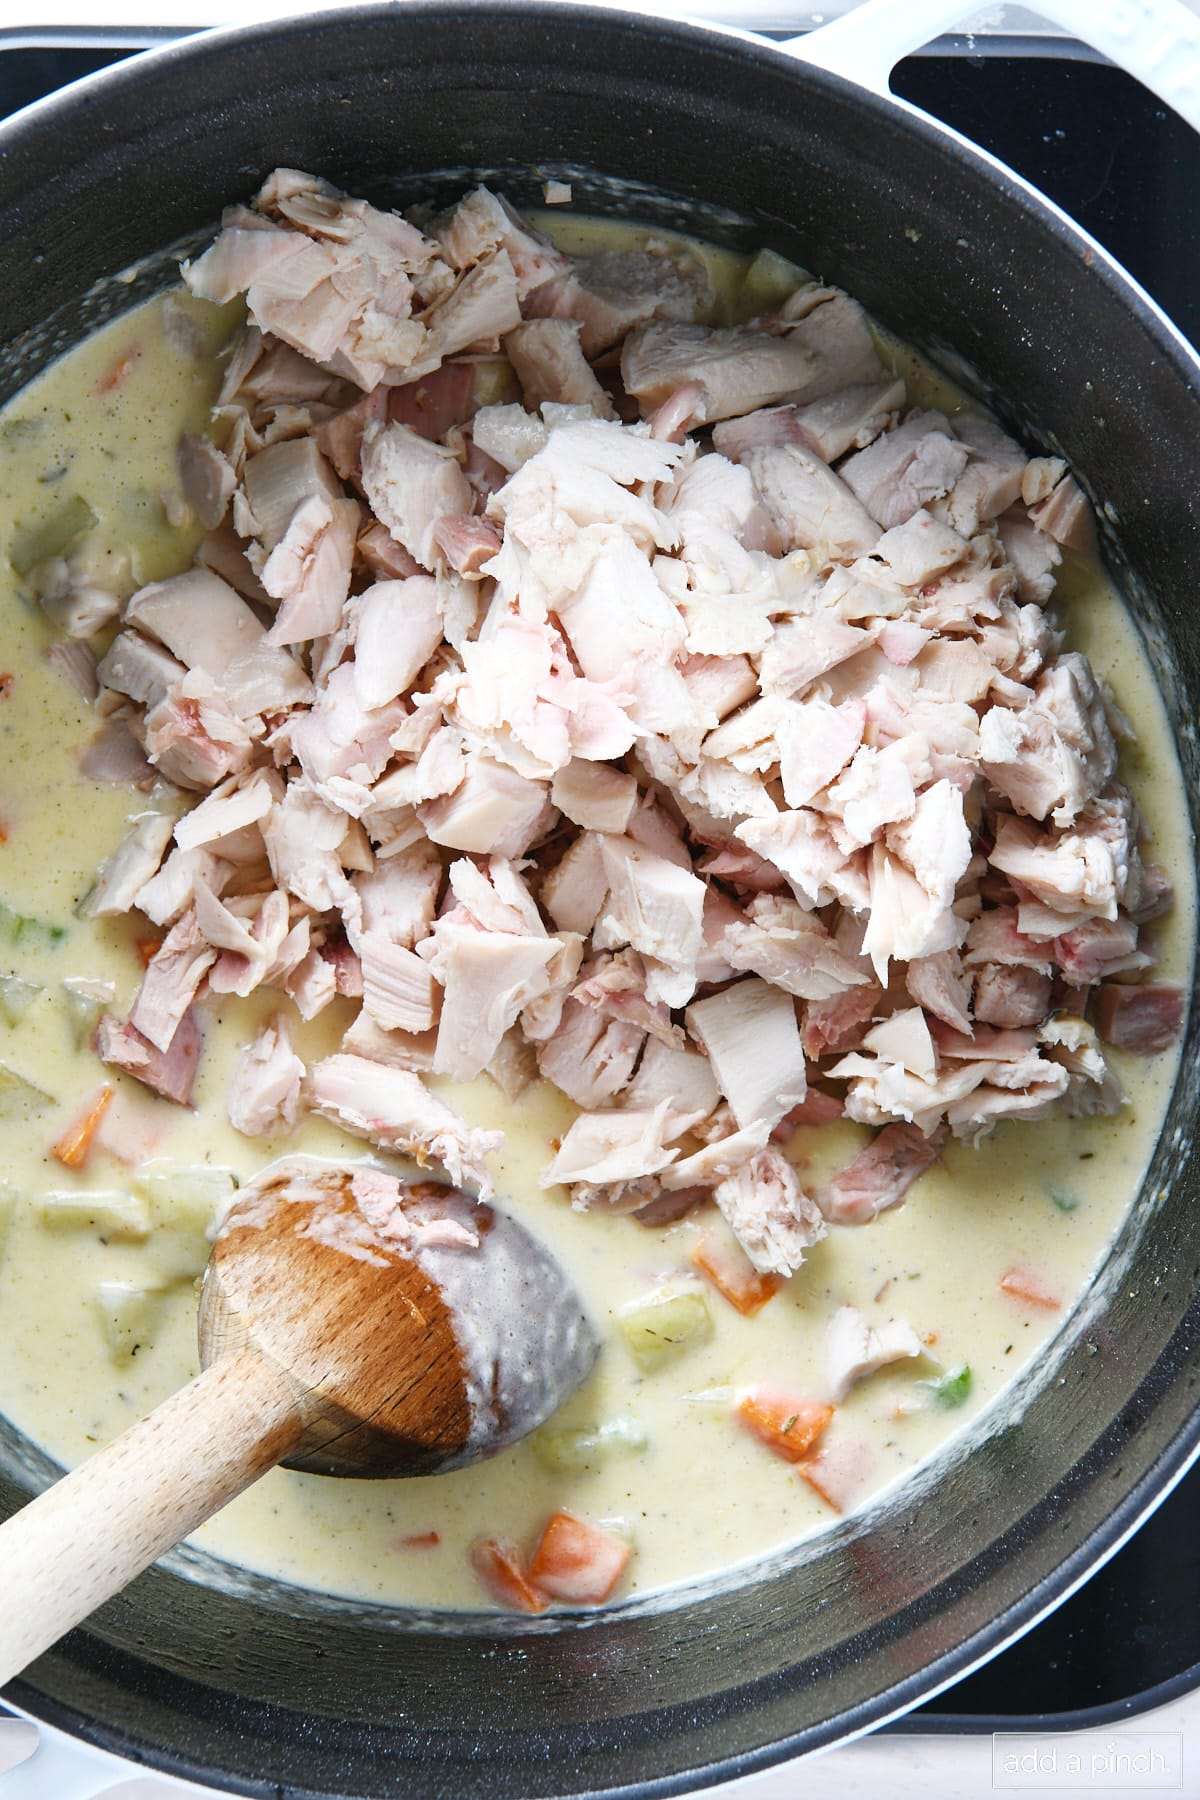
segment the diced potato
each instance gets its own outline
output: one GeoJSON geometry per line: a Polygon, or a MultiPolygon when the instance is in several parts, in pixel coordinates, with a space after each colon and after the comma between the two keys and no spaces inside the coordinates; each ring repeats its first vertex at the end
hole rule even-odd
{"type": "Polygon", "coordinates": [[[206,1165],[182,1164],[160,1161],[146,1164],[131,1176],[133,1190],[146,1201],[156,1224],[188,1223],[195,1229],[206,1231],[231,1199],[237,1187],[237,1179],[231,1171],[206,1165]]]}
{"type": "Polygon", "coordinates": [[[68,978],[62,982],[70,1031],[76,1047],[82,1049],[90,1039],[102,1013],[115,997],[115,985],[112,981],[84,978],[68,978]]]}
{"type": "Polygon", "coordinates": [[[17,1027],[35,1000],[44,990],[40,985],[11,974],[0,974],[0,1015],[10,1027],[17,1027]]]}
{"type": "Polygon", "coordinates": [[[236,1179],[230,1171],[214,1167],[159,1162],[145,1166],[131,1177],[134,1191],[148,1209],[154,1231],[148,1249],[157,1275],[164,1281],[191,1279],[203,1273],[211,1248],[209,1232],[223,1214],[236,1190],[236,1179]]]}
{"type": "Polygon", "coordinates": [[[127,1364],[138,1351],[149,1346],[156,1330],[163,1297],[161,1290],[126,1282],[113,1281],[97,1283],[95,1293],[101,1327],[112,1360],[119,1366],[127,1364]]]}
{"type": "Polygon", "coordinates": [[[98,524],[97,516],[92,508],[82,497],[75,495],[67,500],[44,521],[20,527],[13,536],[8,558],[19,576],[27,576],[36,567],[52,558],[62,556],[88,531],[98,524]]]}
{"type": "Polygon", "coordinates": [[[43,1226],[52,1231],[94,1231],[104,1240],[140,1242],[150,1236],[152,1222],[149,1208],[144,1199],[133,1193],[118,1191],[90,1192],[80,1191],[47,1192],[40,1196],[37,1204],[43,1226]]]}
{"type": "Polygon", "coordinates": [[[706,1340],[713,1334],[713,1323],[706,1298],[699,1289],[687,1287],[655,1293],[645,1300],[623,1309],[618,1318],[619,1326],[634,1357],[645,1369],[652,1369],[706,1340]]]}
{"type": "Polygon", "coordinates": [[[0,1061],[0,1118],[28,1121],[43,1113],[55,1103],[53,1097],[22,1076],[8,1065],[0,1061]]]}
{"type": "Polygon", "coordinates": [[[611,1457],[643,1452],[648,1448],[649,1438],[644,1428],[637,1420],[617,1417],[600,1426],[590,1425],[573,1426],[549,1425],[538,1430],[530,1441],[539,1460],[553,1472],[568,1474],[581,1473],[599,1466],[611,1457]]]}

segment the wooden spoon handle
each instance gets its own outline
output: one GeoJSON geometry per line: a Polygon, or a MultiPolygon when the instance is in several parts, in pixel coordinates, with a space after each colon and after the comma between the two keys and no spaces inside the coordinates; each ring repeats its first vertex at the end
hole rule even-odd
{"type": "Polygon", "coordinates": [[[251,1349],[221,1360],[0,1526],[0,1687],[103,1602],[293,1449],[301,1433],[296,1383],[269,1358],[251,1349]]]}

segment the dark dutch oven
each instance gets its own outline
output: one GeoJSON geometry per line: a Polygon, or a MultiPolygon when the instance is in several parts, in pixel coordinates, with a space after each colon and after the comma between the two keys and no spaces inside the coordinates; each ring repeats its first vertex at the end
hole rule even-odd
{"type": "MultiPolygon", "coordinates": [[[[201,235],[277,163],[315,170],[382,203],[405,204],[432,189],[449,199],[482,174],[522,203],[537,200],[545,173],[573,180],[576,205],[682,226],[736,247],[769,245],[852,291],[894,331],[973,370],[979,388],[1029,440],[1061,449],[1104,502],[1108,543],[1173,711],[1189,794],[1200,792],[1192,720],[1198,658],[1200,364],[1153,306],[1086,238],[1013,176],[920,113],[740,34],[534,0],[508,6],[414,0],[401,11],[365,9],[183,43],[80,84],[0,130],[0,397],[12,391],[93,323],[170,276],[162,247],[201,235]],[[131,288],[106,279],[149,258],[131,288]]],[[[243,1794],[297,1796],[453,1796],[458,1800],[613,1792],[668,1793],[749,1771],[868,1728],[936,1691],[1026,1628],[1112,1551],[1180,1475],[1200,1444],[1196,1357],[1200,1228],[1191,1128],[1198,1079],[1193,1019],[1171,1114],[1129,1231],[1023,1397],[987,1435],[901,1487],[887,1505],[792,1558],[744,1570],[736,1583],[578,1621],[443,1620],[338,1604],[246,1577],[225,1591],[184,1578],[189,1553],[147,1574],[11,1688],[13,1704],[96,1744],[243,1794]]],[[[11,1510],[50,1469],[10,1433],[0,1445],[0,1509],[11,1510]]]]}

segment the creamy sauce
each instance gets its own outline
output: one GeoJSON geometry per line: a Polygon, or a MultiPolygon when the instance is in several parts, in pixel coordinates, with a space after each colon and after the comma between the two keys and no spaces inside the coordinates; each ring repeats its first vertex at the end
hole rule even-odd
{"type": "MultiPolygon", "coordinates": [[[[874,1323],[905,1318],[928,1345],[928,1357],[895,1365],[854,1388],[828,1430],[828,1443],[867,1441],[873,1466],[862,1500],[927,1457],[987,1407],[1040,1353],[1097,1272],[1136,1195],[1172,1087],[1174,1058],[1138,1059],[1109,1052],[1130,1099],[1115,1118],[1002,1125],[976,1149],[954,1143],[903,1203],[864,1229],[834,1229],[759,1316],[744,1319],[713,1292],[711,1338],[645,1373],[614,1329],[619,1311],[686,1267],[699,1227],[691,1218],[664,1229],[572,1211],[561,1192],[541,1193],[536,1179],[575,1109],[543,1086],[508,1104],[487,1079],[442,1093],[475,1124],[507,1133],[493,1160],[498,1199],[555,1248],[607,1342],[596,1373],[556,1419],[556,1427],[625,1422],[625,1439],[575,1473],[549,1467],[535,1441],[484,1464],[434,1479],[360,1484],[276,1471],[201,1530],[195,1542],[219,1557],[304,1585],[371,1601],[448,1608],[488,1604],[465,1556],[472,1537],[501,1531],[527,1543],[556,1506],[626,1531],[637,1547],[622,1597],[711,1575],[817,1532],[835,1516],[792,1468],[746,1436],[730,1411],[735,1391],[758,1384],[821,1396],[824,1332],[834,1307],[851,1302],[874,1323]],[[1000,1276],[1025,1264],[1069,1300],[1062,1312],[1029,1306],[998,1290],[1000,1276]],[[921,1386],[966,1362],[972,1378],[965,1402],[947,1411],[921,1386]]],[[[225,1099],[235,1054],[280,1002],[278,995],[205,1002],[206,1040],[192,1111],[155,1100],[77,1043],[61,983],[69,976],[113,981],[116,1011],[126,1012],[142,973],[133,921],[79,923],[74,912],[130,819],[154,801],[82,777],[76,755],[98,722],[44,655],[56,634],[0,561],[1,669],[13,678],[0,707],[0,899],[31,926],[0,913],[0,969],[41,988],[18,1023],[0,1022],[0,1060],[49,1096],[33,1117],[0,1117],[0,1161],[10,1186],[9,1228],[0,1266],[0,1411],[66,1466],[77,1462],[196,1372],[194,1279],[206,1255],[193,1206],[174,1204],[150,1172],[226,1170],[242,1181],[285,1152],[358,1157],[363,1148],[318,1119],[284,1139],[247,1141],[225,1122],[225,1099]],[[61,1166],[49,1149],[103,1080],[118,1088],[97,1151],[79,1175],[61,1166]],[[140,1170],[155,1223],[142,1239],[123,1237],[104,1207],[131,1188],[130,1163],[140,1170]],[[101,1284],[125,1284],[141,1299],[124,1336],[114,1326],[101,1284]],[[65,1219],[44,1203],[47,1192],[95,1197],[65,1219]]],[[[159,300],[106,328],[35,382],[0,417],[0,469],[9,533],[49,518],[70,494],[83,496],[111,535],[132,545],[141,582],[187,565],[195,538],[167,527],[160,496],[177,490],[173,451],[180,431],[201,429],[217,383],[211,356],[188,357],[164,331],[159,300]]],[[[1139,730],[1122,766],[1178,890],[1175,912],[1158,927],[1159,981],[1190,982],[1193,905],[1185,802],[1166,718],[1134,629],[1101,571],[1068,556],[1056,596],[1074,647],[1085,650],[1139,730]]],[[[791,1150],[814,1182],[838,1169],[871,1134],[849,1123],[798,1132],[791,1150]]],[[[292,1020],[297,1051],[306,1063],[334,1049],[353,1009],[339,1001],[311,1025],[292,1020]]],[[[570,251],[612,241],[612,230],[551,214],[542,220],[570,251]]],[[[210,307],[182,300],[212,350],[230,328],[210,307]]],[[[922,398],[956,412],[962,399],[921,370],[922,398]]],[[[708,266],[732,288],[747,259],[711,251],[708,266]]]]}

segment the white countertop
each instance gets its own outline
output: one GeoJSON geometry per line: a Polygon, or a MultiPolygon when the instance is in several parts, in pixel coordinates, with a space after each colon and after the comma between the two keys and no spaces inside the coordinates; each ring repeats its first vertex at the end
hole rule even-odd
{"type": "MultiPolygon", "coordinates": [[[[1104,1731],[1047,1734],[995,1747],[990,1735],[874,1735],[808,1758],[702,1791],[707,1800],[852,1800],[981,1800],[993,1791],[1102,1793],[1114,1800],[1137,1800],[1150,1790],[1200,1797],[1200,1689],[1153,1711],[1131,1717],[1104,1731]],[[1151,1771],[1122,1785],[1118,1772],[1130,1766],[1151,1771]],[[1012,1754],[1019,1756],[1018,1773],[1005,1777],[1012,1754]],[[1083,1770],[1082,1780],[1067,1772],[1072,1767],[1083,1770]]],[[[15,1719],[0,1719],[0,1800],[214,1800],[217,1790],[148,1774],[103,1753],[85,1750],[59,1734],[15,1719]]]]}

